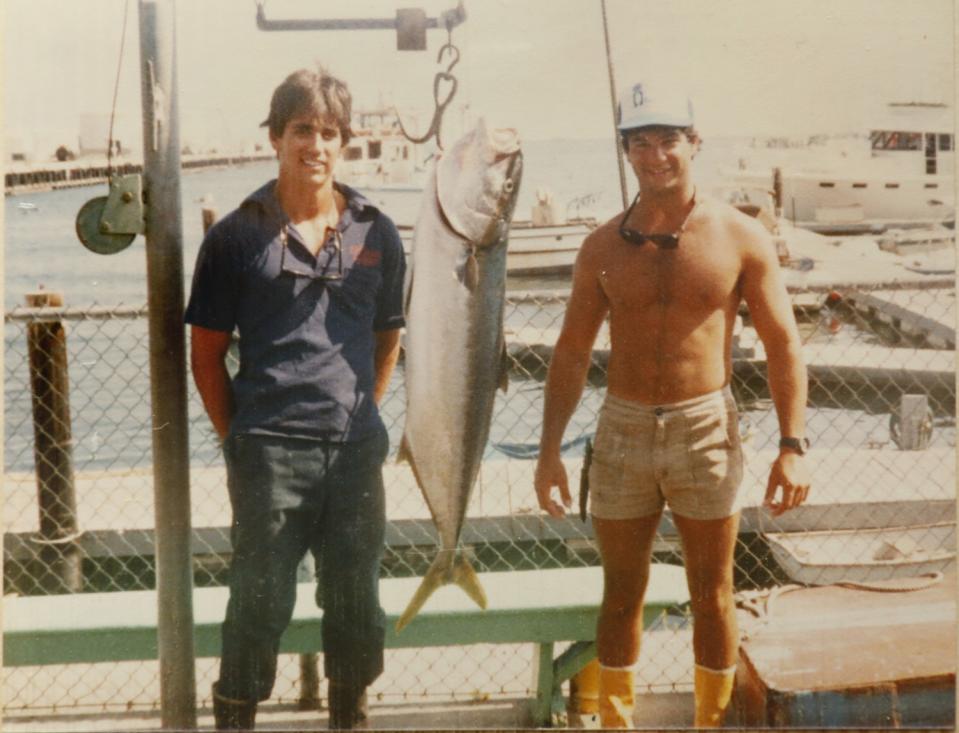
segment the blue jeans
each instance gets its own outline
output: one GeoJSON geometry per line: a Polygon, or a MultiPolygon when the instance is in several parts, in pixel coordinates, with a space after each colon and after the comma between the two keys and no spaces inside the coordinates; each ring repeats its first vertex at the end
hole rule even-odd
{"type": "Polygon", "coordinates": [[[290,622],[296,601],[296,568],[309,549],[316,559],[318,579],[317,600],[323,607],[322,635],[326,676],[338,683],[366,687],[382,673],[386,617],[379,603],[378,584],[385,534],[385,503],[381,468],[389,447],[385,430],[370,439],[347,443],[332,443],[252,434],[230,435],[223,445],[233,517],[231,532],[233,555],[230,571],[230,596],[222,632],[222,654],[218,692],[228,698],[253,701],[269,699],[274,684],[280,638],[290,622]]]}

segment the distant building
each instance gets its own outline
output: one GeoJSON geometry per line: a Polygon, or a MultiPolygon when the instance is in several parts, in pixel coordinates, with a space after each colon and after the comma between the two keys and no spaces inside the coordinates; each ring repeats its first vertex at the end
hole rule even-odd
{"type": "Polygon", "coordinates": [[[34,141],[27,136],[19,135],[5,134],[3,142],[3,160],[5,163],[18,162],[30,162],[35,158],[34,141]]]}

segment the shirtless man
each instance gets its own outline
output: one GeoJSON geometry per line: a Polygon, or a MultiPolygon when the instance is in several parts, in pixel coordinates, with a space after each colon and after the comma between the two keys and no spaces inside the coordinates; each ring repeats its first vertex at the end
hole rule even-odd
{"type": "Polygon", "coordinates": [[[696,727],[720,726],[731,695],[739,640],[733,598],[733,556],[738,530],[742,457],[736,409],[729,387],[732,374],[731,347],[734,323],[741,300],[745,301],[767,354],[769,384],[782,436],[779,454],[771,467],[764,504],[775,516],[801,504],[808,494],[809,480],[803,458],[807,383],[796,324],[770,237],[757,221],[696,191],[690,169],[699,144],[688,97],[638,83],[620,100],[619,125],[625,154],[637,177],[641,191],[628,210],[596,229],[584,242],[575,265],[572,291],[547,378],[543,430],[534,484],[541,509],[560,518],[572,500],[559,450],[563,434],[581,395],[597,331],[608,315],[611,341],[607,396],[599,417],[591,476],[591,515],[604,567],[604,593],[597,629],[600,716],[603,727],[631,727],[635,664],[639,656],[640,622],[654,538],[665,503],[669,505],[681,539],[694,621],[696,727]]]}

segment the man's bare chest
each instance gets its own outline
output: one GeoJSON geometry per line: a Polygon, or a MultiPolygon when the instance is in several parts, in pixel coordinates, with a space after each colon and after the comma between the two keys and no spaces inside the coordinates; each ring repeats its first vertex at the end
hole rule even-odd
{"type": "Polygon", "coordinates": [[[639,247],[632,245],[617,248],[611,253],[602,271],[601,282],[612,309],[644,309],[656,306],[686,309],[693,311],[724,309],[729,305],[730,299],[738,297],[737,287],[741,270],[741,259],[738,252],[707,247],[703,241],[683,239],[679,248],[668,250],[657,249],[651,242],[639,247]]]}

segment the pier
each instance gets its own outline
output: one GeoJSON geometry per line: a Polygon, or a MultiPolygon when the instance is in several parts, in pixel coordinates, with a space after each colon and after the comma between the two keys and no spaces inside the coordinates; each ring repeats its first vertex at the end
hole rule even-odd
{"type": "MultiPolygon", "coordinates": [[[[5,196],[98,184],[107,182],[109,175],[121,175],[143,173],[143,163],[122,158],[108,166],[106,159],[101,156],[94,158],[81,158],[69,161],[59,161],[39,162],[30,164],[14,163],[8,166],[4,176],[5,196]]],[[[225,167],[272,160],[275,155],[264,152],[249,154],[227,155],[182,155],[180,168],[184,171],[208,168],[225,167]]]]}
{"type": "Polygon", "coordinates": [[[883,324],[887,333],[891,330],[903,337],[916,341],[922,341],[938,349],[955,349],[956,324],[955,320],[954,293],[946,291],[952,300],[952,307],[945,312],[930,308],[935,297],[943,297],[943,291],[923,291],[906,293],[900,290],[878,290],[869,292],[854,291],[846,296],[846,302],[863,317],[876,324],[883,324]]]}

